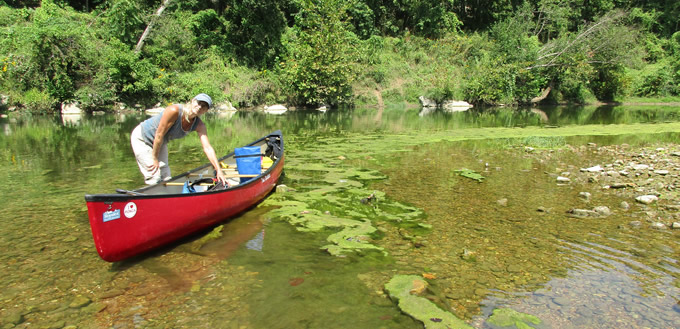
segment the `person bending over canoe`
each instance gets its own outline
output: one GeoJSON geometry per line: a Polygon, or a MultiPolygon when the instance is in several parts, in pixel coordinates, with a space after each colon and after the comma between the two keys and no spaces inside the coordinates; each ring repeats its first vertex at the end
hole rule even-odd
{"type": "Polygon", "coordinates": [[[227,187],[227,181],[219,165],[217,156],[208,139],[206,126],[199,117],[205,113],[212,107],[212,100],[207,94],[201,93],[193,98],[188,105],[174,104],[167,107],[160,113],[140,123],[131,133],[131,143],[139,168],[143,175],[146,183],[151,185],[170,178],[171,174],[168,164],[168,151],[167,144],[169,140],[183,138],[191,132],[196,130],[204,152],[216,171],[217,179],[227,187]]]}

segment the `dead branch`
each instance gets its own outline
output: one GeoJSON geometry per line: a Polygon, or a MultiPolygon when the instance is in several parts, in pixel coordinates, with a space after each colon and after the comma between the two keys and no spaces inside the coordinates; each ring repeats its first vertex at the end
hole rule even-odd
{"type": "Polygon", "coordinates": [[[155,22],[161,15],[166,8],[170,3],[173,0],[163,0],[163,2],[154,15],[150,20],[150,21],[139,40],[135,48],[135,52],[138,53],[140,52],[144,44],[145,39],[146,39],[151,31],[152,27],[155,22]]]}

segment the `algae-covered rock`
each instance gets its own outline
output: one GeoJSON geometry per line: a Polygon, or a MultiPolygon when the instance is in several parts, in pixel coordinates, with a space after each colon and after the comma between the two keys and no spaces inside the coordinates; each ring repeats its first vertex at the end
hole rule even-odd
{"type": "Polygon", "coordinates": [[[472,170],[465,168],[455,171],[458,175],[469,178],[475,180],[479,182],[482,182],[485,177],[478,173],[472,170]]]}
{"type": "Polygon", "coordinates": [[[502,308],[494,310],[491,316],[487,321],[489,323],[497,326],[506,327],[515,327],[518,329],[532,329],[533,327],[526,323],[536,324],[540,324],[541,320],[534,316],[529,314],[521,313],[509,308],[502,308]]]}
{"type": "Polygon", "coordinates": [[[384,286],[391,298],[397,301],[400,309],[405,313],[417,320],[422,322],[426,328],[438,328],[471,329],[472,327],[454,315],[439,308],[433,303],[425,298],[414,295],[414,293],[418,293],[418,289],[428,285],[422,277],[414,275],[396,275],[384,286]]]}
{"type": "Polygon", "coordinates": [[[339,232],[332,234],[326,239],[333,244],[321,247],[326,250],[331,254],[337,256],[342,255],[349,251],[365,249],[383,250],[383,248],[370,244],[368,235],[376,231],[376,228],[372,226],[370,221],[360,222],[354,226],[348,226],[339,232]]]}

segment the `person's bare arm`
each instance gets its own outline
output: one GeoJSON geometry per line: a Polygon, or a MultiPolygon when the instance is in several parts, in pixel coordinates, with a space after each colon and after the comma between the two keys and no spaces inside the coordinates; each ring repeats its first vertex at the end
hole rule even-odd
{"type": "Polygon", "coordinates": [[[215,169],[216,173],[216,178],[226,186],[228,186],[228,183],[221,169],[215,152],[209,141],[207,134],[207,129],[204,123],[200,120],[196,128],[203,150],[210,162],[215,169]]]}

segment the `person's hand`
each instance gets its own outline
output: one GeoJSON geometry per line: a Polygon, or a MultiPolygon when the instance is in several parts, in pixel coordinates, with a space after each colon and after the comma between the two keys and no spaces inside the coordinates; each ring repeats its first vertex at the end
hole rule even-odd
{"type": "Polygon", "coordinates": [[[159,166],[159,161],[158,159],[154,159],[152,164],[148,167],[148,171],[149,169],[153,175],[154,174],[159,170],[160,164],[159,166]]]}
{"type": "Polygon", "coordinates": [[[223,170],[218,170],[216,175],[217,180],[222,183],[225,187],[229,187],[227,180],[227,179],[222,171],[223,170]]]}

